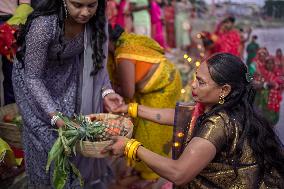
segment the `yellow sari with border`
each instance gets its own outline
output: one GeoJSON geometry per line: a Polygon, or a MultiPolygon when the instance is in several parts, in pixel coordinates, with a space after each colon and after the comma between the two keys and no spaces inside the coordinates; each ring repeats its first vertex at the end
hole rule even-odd
{"type": "MultiPolygon", "coordinates": [[[[145,62],[159,65],[142,90],[138,91],[136,89],[134,100],[139,104],[151,107],[160,108],[174,108],[176,103],[179,99],[182,85],[179,72],[173,63],[169,62],[164,55],[164,49],[155,41],[145,36],[133,34],[123,33],[117,42],[116,47],[113,64],[116,64],[118,59],[127,59],[145,62]]],[[[134,138],[143,143],[145,147],[154,152],[164,156],[169,156],[172,144],[173,126],[161,125],[144,119],[138,118],[134,120],[135,127],[134,138]]],[[[152,180],[159,178],[160,177],[143,163],[140,162],[135,164],[134,169],[138,171],[143,179],[152,180]]],[[[110,72],[114,72],[114,65],[108,65],[110,72]]],[[[114,73],[110,73],[110,78],[115,78],[114,73]]],[[[108,64],[112,64],[110,60],[108,64]]]]}

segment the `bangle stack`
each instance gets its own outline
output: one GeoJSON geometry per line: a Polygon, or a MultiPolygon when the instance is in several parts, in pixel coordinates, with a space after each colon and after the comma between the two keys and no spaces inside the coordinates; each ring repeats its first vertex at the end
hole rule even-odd
{"type": "Polygon", "coordinates": [[[136,118],[138,115],[138,103],[130,103],[128,106],[128,113],[131,117],[136,118]]]}
{"type": "Polygon", "coordinates": [[[58,119],[60,119],[60,118],[58,114],[62,114],[60,113],[53,115],[51,119],[51,124],[52,126],[56,126],[56,121],[57,123],[58,119]]]}
{"type": "Polygon", "coordinates": [[[137,151],[140,146],[143,146],[141,142],[138,142],[138,141],[134,139],[130,139],[126,144],[124,152],[125,157],[126,155],[127,161],[127,165],[129,166],[133,166],[135,161],[137,162],[140,161],[137,156],[137,151]]]}
{"type": "Polygon", "coordinates": [[[116,92],[112,89],[105,89],[102,93],[102,98],[104,98],[108,95],[112,93],[114,93],[116,92]]]}

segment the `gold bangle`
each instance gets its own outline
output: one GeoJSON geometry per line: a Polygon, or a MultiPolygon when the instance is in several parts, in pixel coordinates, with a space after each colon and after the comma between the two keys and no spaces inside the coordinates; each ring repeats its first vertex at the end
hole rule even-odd
{"type": "Polygon", "coordinates": [[[139,143],[136,147],[133,155],[134,155],[133,159],[138,162],[142,161],[137,157],[137,152],[139,147],[144,145],[141,144],[143,143],[139,143]]]}
{"type": "Polygon", "coordinates": [[[133,166],[135,161],[140,161],[137,157],[137,151],[140,145],[141,147],[142,145],[142,143],[137,141],[138,140],[132,139],[128,141],[126,145],[124,153],[126,158],[127,158],[127,165],[129,166],[133,166]]]}
{"type": "Polygon", "coordinates": [[[138,103],[129,103],[128,108],[128,113],[131,117],[136,118],[138,114],[138,103]]]}
{"type": "Polygon", "coordinates": [[[131,146],[129,150],[128,157],[128,158],[133,160],[136,161],[138,160],[137,155],[137,151],[138,147],[142,145],[140,142],[136,141],[131,145],[131,146]]]}
{"type": "Polygon", "coordinates": [[[130,147],[135,140],[136,139],[130,139],[127,143],[125,147],[124,154],[126,157],[128,154],[128,152],[130,147]]]}
{"type": "Polygon", "coordinates": [[[135,140],[130,147],[128,152],[128,156],[126,156],[130,159],[134,159],[132,158],[134,151],[137,141],[135,140]]]}

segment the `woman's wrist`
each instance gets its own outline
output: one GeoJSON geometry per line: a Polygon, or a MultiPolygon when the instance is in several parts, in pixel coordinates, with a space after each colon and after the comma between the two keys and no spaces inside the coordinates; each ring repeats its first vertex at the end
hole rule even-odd
{"type": "Polygon", "coordinates": [[[61,115],[63,114],[60,112],[53,112],[49,114],[51,116],[51,120],[50,121],[51,125],[55,127],[55,126],[57,127],[61,127],[65,125],[64,121],[60,118],[60,114],[61,115]]]}
{"type": "Polygon", "coordinates": [[[134,139],[131,139],[127,141],[125,147],[124,151],[124,155],[125,155],[127,159],[127,163],[130,167],[131,166],[133,165],[135,161],[140,161],[140,160],[137,155],[138,148],[141,146],[143,146],[141,142],[138,142],[138,141],[134,139]]]}
{"type": "Polygon", "coordinates": [[[129,103],[128,106],[128,110],[127,111],[130,116],[134,118],[136,118],[138,115],[138,103],[129,103]]]}
{"type": "Polygon", "coordinates": [[[112,89],[102,89],[102,98],[105,98],[107,95],[115,93],[116,92],[112,89]]]}

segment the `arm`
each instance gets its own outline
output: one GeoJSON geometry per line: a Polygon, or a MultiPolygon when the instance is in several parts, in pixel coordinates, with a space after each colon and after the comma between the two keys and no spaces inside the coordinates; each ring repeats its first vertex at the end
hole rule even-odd
{"type": "MultiPolygon", "coordinates": [[[[159,175],[173,182],[178,185],[183,185],[193,180],[214,158],[216,154],[222,150],[225,146],[228,139],[229,135],[234,135],[234,130],[228,130],[225,128],[224,119],[220,116],[214,116],[197,128],[195,132],[194,137],[187,146],[178,160],[174,160],[161,156],[150,151],[143,147],[138,147],[136,156],[148,165],[155,172],[159,175]]],[[[122,155],[124,152],[126,144],[129,139],[122,137],[117,137],[117,136],[112,139],[116,142],[105,149],[108,150],[112,150],[112,153],[116,155],[122,155]]]]}
{"type": "Polygon", "coordinates": [[[173,182],[177,185],[183,185],[190,182],[192,180],[212,161],[216,154],[216,148],[212,143],[205,139],[194,137],[185,149],[181,156],[178,160],[173,160],[159,155],[143,147],[138,147],[138,157],[144,162],[155,172],[162,177],[173,182]]]}
{"type": "Polygon", "coordinates": [[[117,70],[119,78],[119,82],[121,85],[122,94],[121,95],[126,98],[133,99],[135,92],[135,65],[131,60],[123,59],[119,59],[118,62],[117,70]]]}
{"type": "MultiPolygon", "coordinates": [[[[123,98],[117,94],[112,89],[108,72],[107,67],[107,59],[104,59],[103,68],[104,69],[99,70],[99,71],[94,78],[95,78],[95,84],[98,88],[96,92],[96,102],[97,104],[101,104],[101,103],[103,99],[103,104],[105,108],[108,112],[112,112],[117,106],[121,106],[124,102],[123,103],[123,98]]],[[[108,50],[108,44],[107,42],[103,44],[103,51],[107,58],[108,50]]],[[[97,108],[94,113],[97,113],[102,111],[101,107],[97,105],[97,108]]],[[[105,32],[107,36],[107,40],[108,38],[108,28],[106,23],[105,28],[105,32]]]]}
{"type": "Polygon", "coordinates": [[[161,124],[166,125],[174,125],[174,123],[175,109],[165,109],[167,108],[162,109],[147,107],[148,106],[139,105],[138,108],[138,116],[145,119],[161,124]]]}
{"type": "Polygon", "coordinates": [[[52,98],[47,89],[42,78],[45,70],[45,68],[48,63],[47,57],[49,45],[54,35],[53,31],[56,26],[56,22],[48,20],[46,17],[38,17],[33,21],[29,31],[26,37],[26,49],[24,61],[25,65],[24,80],[29,91],[31,97],[39,108],[46,116],[47,119],[51,118],[54,114],[59,108],[55,103],[52,98]]]}
{"type": "MultiPolygon", "coordinates": [[[[155,122],[160,124],[169,125],[174,125],[175,109],[157,108],[153,108],[141,105],[139,105],[138,108],[138,117],[155,122]]],[[[128,105],[122,105],[114,110],[113,112],[116,113],[127,113],[128,111],[128,105]]]]}

